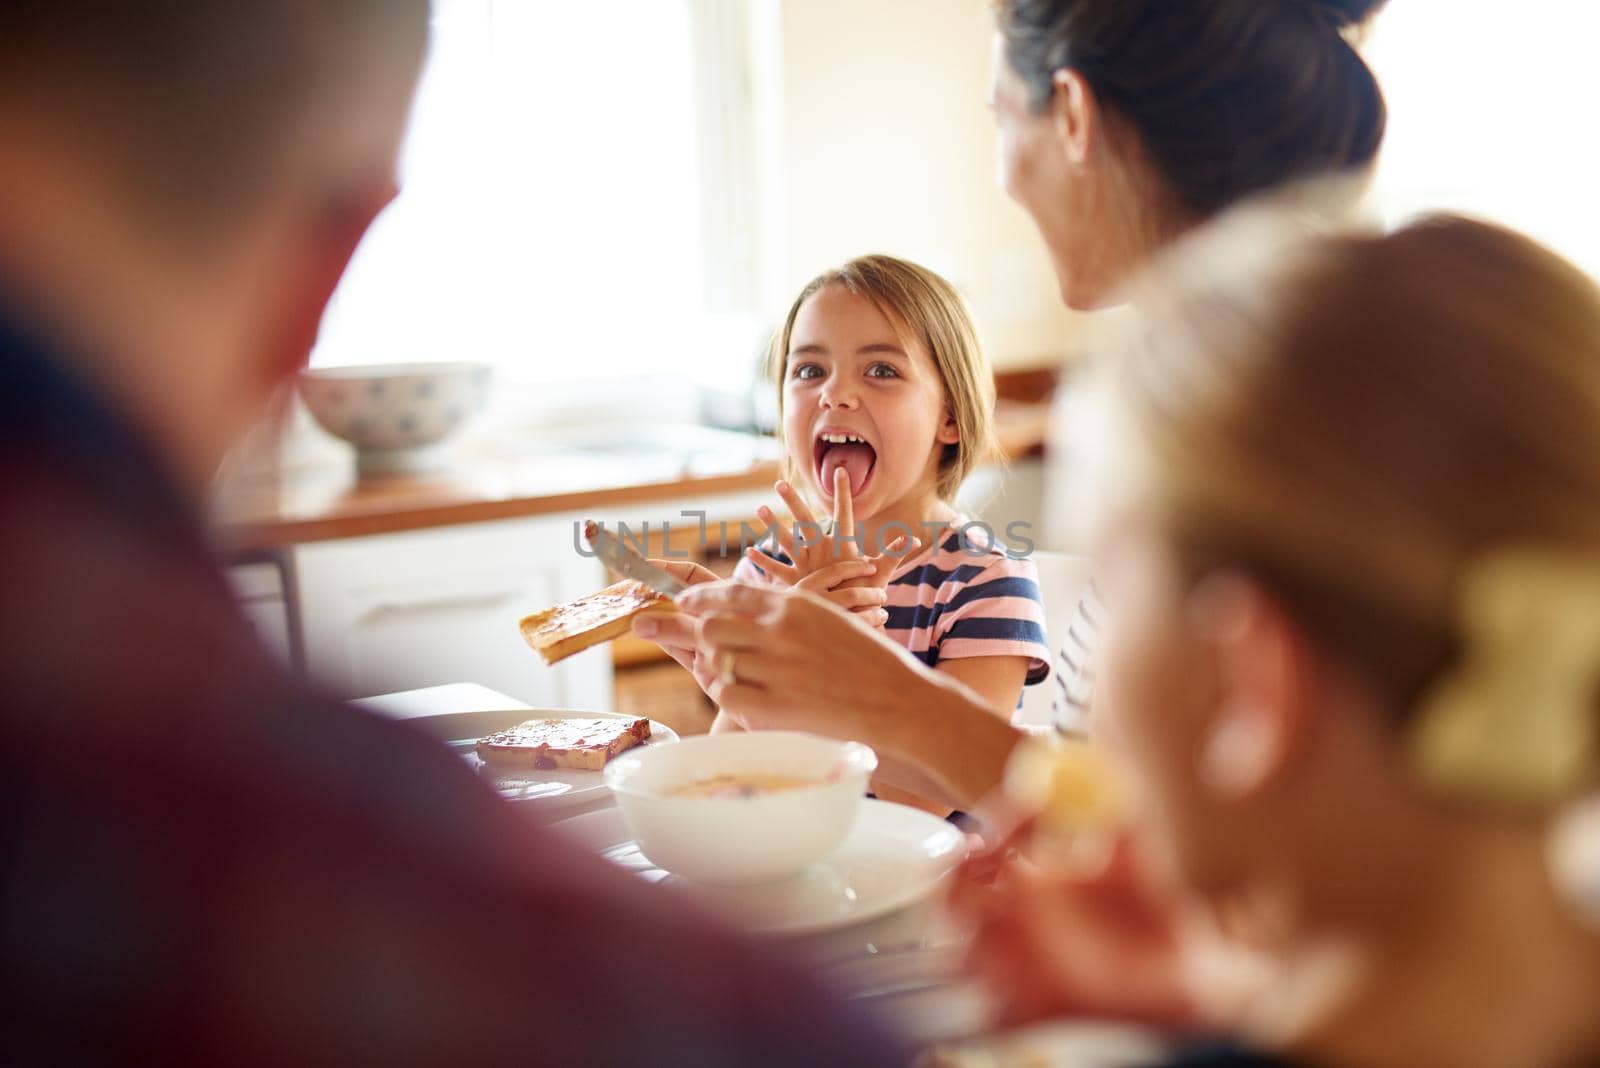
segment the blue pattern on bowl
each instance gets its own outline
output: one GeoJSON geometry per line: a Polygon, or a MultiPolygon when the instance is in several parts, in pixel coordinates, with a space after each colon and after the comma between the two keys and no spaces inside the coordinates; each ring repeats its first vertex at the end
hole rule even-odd
{"type": "Polygon", "coordinates": [[[381,365],[314,369],[301,373],[297,390],[317,423],[330,433],[354,445],[363,455],[400,452],[432,446],[449,436],[485,406],[493,368],[480,363],[458,362],[454,363],[381,365]]]}

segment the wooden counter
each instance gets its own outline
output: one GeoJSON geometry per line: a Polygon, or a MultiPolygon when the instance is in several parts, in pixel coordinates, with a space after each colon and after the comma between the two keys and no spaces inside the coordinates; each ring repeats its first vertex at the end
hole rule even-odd
{"type": "MultiPolygon", "coordinates": [[[[528,453],[502,448],[465,449],[453,468],[436,474],[358,477],[352,461],[288,470],[273,476],[237,477],[218,494],[213,513],[221,548],[229,553],[247,553],[309,542],[572,511],[592,511],[655,500],[714,495],[769,488],[778,475],[777,462],[756,461],[743,468],[702,474],[690,469],[674,472],[658,465],[642,473],[626,464],[590,457],[528,453]]],[[[1001,452],[1012,460],[1039,452],[1044,440],[1049,405],[1002,401],[997,414],[1001,452]]]]}
{"type": "Polygon", "coordinates": [[[621,504],[761,489],[777,478],[776,463],[758,463],[741,472],[704,477],[687,475],[667,480],[621,480],[599,485],[591,478],[576,486],[558,470],[533,471],[518,464],[490,460],[478,463],[463,462],[454,469],[432,475],[399,475],[359,478],[350,463],[289,471],[275,478],[247,479],[227,488],[217,501],[215,515],[221,548],[231,552],[247,552],[309,542],[572,511],[596,511],[621,504]]]}

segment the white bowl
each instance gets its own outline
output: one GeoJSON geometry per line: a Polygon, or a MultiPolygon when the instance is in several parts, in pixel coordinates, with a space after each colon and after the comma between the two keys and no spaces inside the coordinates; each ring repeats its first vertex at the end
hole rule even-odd
{"type": "Polygon", "coordinates": [[[745,885],[775,881],[796,875],[834,851],[850,833],[878,758],[867,746],[795,732],[752,732],[700,736],[666,747],[629,751],[609,762],[604,777],[641,852],[656,866],[693,881],[720,885],[745,885]],[[719,775],[775,775],[816,781],[815,785],[743,797],[675,797],[672,792],[719,775]]]}
{"type": "Polygon", "coordinates": [[[316,422],[331,434],[356,446],[359,469],[365,472],[429,470],[438,466],[445,460],[439,445],[484,407],[493,371],[490,365],[470,361],[315,368],[300,373],[297,391],[316,422]]]}

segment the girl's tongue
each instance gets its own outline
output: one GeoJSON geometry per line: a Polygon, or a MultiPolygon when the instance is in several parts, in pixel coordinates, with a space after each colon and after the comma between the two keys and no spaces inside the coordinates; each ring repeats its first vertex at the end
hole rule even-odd
{"type": "Polygon", "coordinates": [[[875,463],[875,451],[869,444],[853,443],[827,445],[822,454],[819,470],[820,485],[825,494],[832,496],[836,470],[843,468],[848,473],[852,497],[859,495],[875,463]]]}

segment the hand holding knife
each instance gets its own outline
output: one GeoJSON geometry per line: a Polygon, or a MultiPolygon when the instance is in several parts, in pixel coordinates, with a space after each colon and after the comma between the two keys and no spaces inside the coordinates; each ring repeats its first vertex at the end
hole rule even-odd
{"type": "Polygon", "coordinates": [[[615,573],[637,581],[663,596],[674,599],[688,588],[688,584],[649,561],[645,557],[616,534],[591,520],[585,522],[584,536],[598,558],[615,573]]]}

